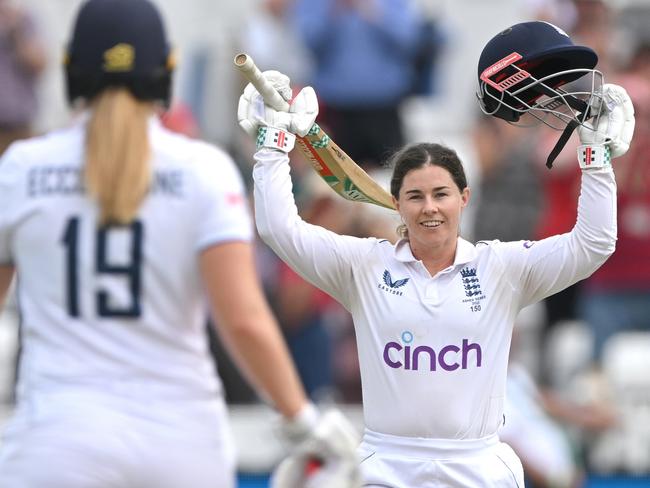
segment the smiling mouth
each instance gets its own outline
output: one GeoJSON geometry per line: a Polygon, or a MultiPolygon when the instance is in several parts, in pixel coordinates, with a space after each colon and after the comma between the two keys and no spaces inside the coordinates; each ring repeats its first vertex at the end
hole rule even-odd
{"type": "Polygon", "coordinates": [[[433,221],[425,221],[420,223],[420,225],[424,226],[426,228],[432,229],[441,226],[443,223],[443,221],[435,220],[431,220],[433,221]]]}

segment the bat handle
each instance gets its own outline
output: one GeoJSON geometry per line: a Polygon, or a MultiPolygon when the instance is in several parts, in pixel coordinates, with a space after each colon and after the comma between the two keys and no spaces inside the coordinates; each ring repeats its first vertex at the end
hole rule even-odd
{"type": "Polygon", "coordinates": [[[272,85],[264,76],[255,64],[252,58],[248,55],[244,53],[240,53],[235,56],[234,61],[235,67],[241,71],[257,90],[260,93],[266,104],[279,111],[288,111],[289,105],[272,85]]]}

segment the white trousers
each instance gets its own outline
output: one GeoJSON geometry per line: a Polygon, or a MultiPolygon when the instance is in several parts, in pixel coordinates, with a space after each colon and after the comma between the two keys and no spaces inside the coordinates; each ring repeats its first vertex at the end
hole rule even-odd
{"type": "Polygon", "coordinates": [[[382,434],[366,429],[359,450],[364,487],[393,488],[524,488],[523,468],[519,459],[507,444],[500,442],[496,435],[486,438],[466,440],[411,438],[382,434]]]}
{"type": "Polygon", "coordinates": [[[234,488],[236,484],[234,447],[228,428],[225,407],[221,400],[191,402],[186,400],[160,401],[154,399],[112,398],[108,396],[75,392],[71,394],[47,394],[21,404],[7,425],[0,444],[0,486],[11,488],[234,488]]]}

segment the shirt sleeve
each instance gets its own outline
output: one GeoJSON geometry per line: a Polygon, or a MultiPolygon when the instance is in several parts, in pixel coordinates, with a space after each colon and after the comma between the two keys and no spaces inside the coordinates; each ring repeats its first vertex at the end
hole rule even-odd
{"type": "Polygon", "coordinates": [[[253,171],[254,185],[255,219],[259,235],[274,251],[277,255],[304,279],[329,294],[346,307],[350,308],[350,298],[349,288],[353,275],[353,263],[360,263],[371,250],[376,240],[339,235],[321,227],[307,223],[300,218],[294,201],[287,154],[278,151],[263,149],[255,154],[256,163],[253,171]]]}
{"type": "Polygon", "coordinates": [[[220,243],[232,241],[243,241],[250,242],[253,238],[253,225],[243,179],[238,169],[230,157],[224,152],[214,147],[206,145],[203,149],[200,159],[198,177],[200,216],[197,223],[197,237],[196,241],[198,250],[220,243]]]}
{"type": "Polygon", "coordinates": [[[507,280],[519,295],[521,308],[550,296],[589,276],[601,266],[614,251],[617,233],[616,206],[616,183],[611,168],[583,171],[579,201],[577,222],[569,233],[554,236],[538,241],[522,241],[496,244],[495,248],[504,266],[507,280]]]}

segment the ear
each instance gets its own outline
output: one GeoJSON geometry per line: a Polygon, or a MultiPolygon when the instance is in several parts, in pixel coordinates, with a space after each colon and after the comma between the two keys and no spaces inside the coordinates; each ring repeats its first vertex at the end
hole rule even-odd
{"type": "Polygon", "coordinates": [[[467,206],[470,200],[471,192],[469,187],[466,187],[461,193],[461,207],[464,208],[467,206]]]}
{"type": "Polygon", "coordinates": [[[391,195],[392,201],[395,208],[399,213],[400,210],[400,206],[399,202],[395,197],[391,195]]]}

